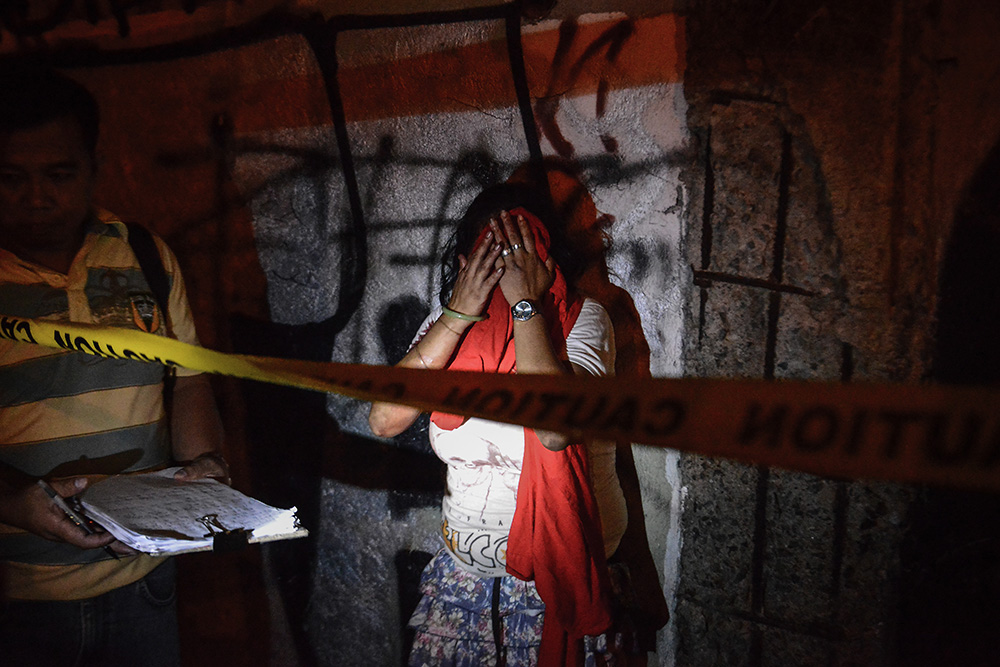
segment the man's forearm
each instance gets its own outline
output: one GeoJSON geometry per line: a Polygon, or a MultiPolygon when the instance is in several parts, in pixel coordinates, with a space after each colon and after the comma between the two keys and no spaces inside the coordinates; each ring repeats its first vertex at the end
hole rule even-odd
{"type": "Polygon", "coordinates": [[[208,377],[203,374],[189,377],[178,377],[174,387],[171,419],[172,449],[174,458],[179,461],[191,461],[204,454],[222,454],[223,436],[222,424],[208,377]]]}

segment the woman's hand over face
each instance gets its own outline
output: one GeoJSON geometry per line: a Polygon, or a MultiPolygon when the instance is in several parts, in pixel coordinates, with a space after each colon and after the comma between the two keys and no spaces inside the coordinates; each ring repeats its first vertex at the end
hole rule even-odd
{"type": "Polygon", "coordinates": [[[500,279],[503,269],[497,262],[502,248],[496,241],[495,231],[489,230],[483,241],[472,253],[470,258],[459,255],[459,270],[448,306],[452,310],[468,315],[477,316],[481,314],[492,290],[500,279]]]}
{"type": "Polygon", "coordinates": [[[525,219],[518,214],[516,224],[507,211],[502,211],[499,224],[494,218],[490,223],[495,235],[505,248],[496,261],[496,266],[504,270],[500,282],[500,287],[507,301],[512,305],[523,299],[539,301],[553,284],[555,277],[555,260],[550,256],[544,263],[537,252],[534,236],[525,219]]]}

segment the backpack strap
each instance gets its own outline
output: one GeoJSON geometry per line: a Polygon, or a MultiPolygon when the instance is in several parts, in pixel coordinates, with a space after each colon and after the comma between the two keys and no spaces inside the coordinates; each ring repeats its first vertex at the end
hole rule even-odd
{"type": "MultiPolygon", "coordinates": [[[[125,222],[128,232],[128,241],[137,260],[147,283],[162,313],[165,329],[168,336],[172,333],[169,306],[169,280],[162,260],[151,232],[141,224],[125,222]]],[[[169,422],[173,405],[173,390],[176,379],[176,369],[172,366],[165,367],[163,388],[164,406],[169,422]]]]}
{"type": "Polygon", "coordinates": [[[125,222],[128,232],[128,241],[138,262],[147,283],[159,307],[164,318],[167,334],[171,333],[169,305],[169,280],[154,239],[150,231],[145,227],[136,223],[125,222]]]}

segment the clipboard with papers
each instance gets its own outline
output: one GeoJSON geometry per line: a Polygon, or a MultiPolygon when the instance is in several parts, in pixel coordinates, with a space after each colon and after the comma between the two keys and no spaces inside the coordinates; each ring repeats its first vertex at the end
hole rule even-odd
{"type": "Polygon", "coordinates": [[[138,551],[155,555],[170,555],[202,551],[234,551],[249,544],[304,537],[309,533],[298,521],[295,508],[281,509],[263,503],[213,479],[178,481],[172,477],[178,468],[174,467],[154,472],[110,477],[94,484],[78,496],[80,504],[88,516],[114,535],[119,541],[138,551]]]}

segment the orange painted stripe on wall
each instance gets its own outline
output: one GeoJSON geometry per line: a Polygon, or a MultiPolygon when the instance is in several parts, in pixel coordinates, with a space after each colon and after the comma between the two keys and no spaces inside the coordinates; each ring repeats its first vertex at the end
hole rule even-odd
{"type": "MultiPolygon", "coordinates": [[[[648,19],[623,19],[576,25],[572,33],[566,28],[523,34],[522,41],[530,90],[533,97],[556,95],[576,96],[595,93],[601,88],[616,89],[682,81],[684,66],[684,23],[680,16],[667,15],[648,19]],[[564,48],[558,49],[562,37],[564,48]]],[[[342,70],[340,79],[347,121],[507,107],[516,103],[506,43],[498,40],[451,50],[431,53],[394,62],[342,70]]]]}
{"type": "MultiPolygon", "coordinates": [[[[523,33],[522,42],[530,91],[534,98],[587,95],[604,91],[663,83],[675,83],[683,80],[685,46],[683,17],[666,15],[652,18],[612,20],[574,26],[565,22],[558,29],[523,33]]],[[[394,61],[340,70],[339,78],[346,119],[351,122],[439,113],[496,109],[516,105],[516,101],[506,43],[501,39],[394,61]]],[[[330,117],[314,117],[324,89],[318,70],[300,78],[256,82],[242,92],[248,106],[237,113],[236,131],[243,132],[326,124],[330,117]]]]}

